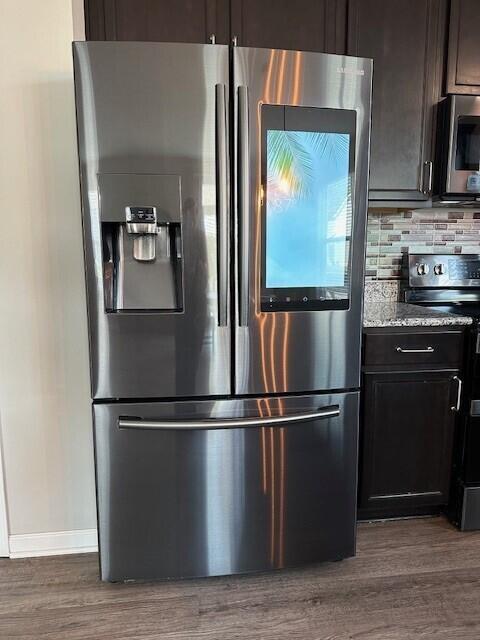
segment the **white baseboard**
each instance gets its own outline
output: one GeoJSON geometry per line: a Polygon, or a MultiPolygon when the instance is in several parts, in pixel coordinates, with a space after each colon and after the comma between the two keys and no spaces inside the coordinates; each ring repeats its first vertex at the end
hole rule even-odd
{"type": "Polygon", "coordinates": [[[98,550],[97,535],[97,529],[86,529],[84,530],[62,531],[44,533],[13,535],[9,535],[9,540],[10,558],[20,558],[95,552],[98,550]]]}

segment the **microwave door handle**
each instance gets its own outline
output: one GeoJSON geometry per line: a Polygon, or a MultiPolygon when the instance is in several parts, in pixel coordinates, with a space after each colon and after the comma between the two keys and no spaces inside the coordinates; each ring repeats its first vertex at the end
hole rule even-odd
{"type": "Polygon", "coordinates": [[[253,417],[222,419],[186,420],[143,420],[135,418],[120,417],[118,423],[120,429],[177,430],[209,430],[235,428],[286,426],[309,421],[323,419],[338,417],[340,414],[340,409],[338,405],[333,405],[310,412],[297,414],[268,417],[253,417]]]}
{"type": "Polygon", "coordinates": [[[215,91],[216,107],[215,111],[216,125],[215,131],[216,147],[216,191],[217,235],[218,248],[217,257],[218,326],[223,327],[228,326],[228,271],[229,267],[228,246],[229,236],[228,191],[229,187],[228,180],[228,150],[226,96],[226,88],[224,84],[216,84],[215,91]]]}
{"type": "Polygon", "coordinates": [[[422,192],[426,195],[431,195],[432,191],[433,169],[433,164],[430,160],[423,163],[422,184],[422,192]]]}
{"type": "Polygon", "coordinates": [[[249,302],[249,204],[250,191],[249,168],[249,124],[248,91],[246,86],[238,86],[238,128],[237,132],[238,140],[237,188],[238,210],[238,237],[239,241],[238,254],[239,276],[239,326],[244,327],[248,326],[249,302]]]}

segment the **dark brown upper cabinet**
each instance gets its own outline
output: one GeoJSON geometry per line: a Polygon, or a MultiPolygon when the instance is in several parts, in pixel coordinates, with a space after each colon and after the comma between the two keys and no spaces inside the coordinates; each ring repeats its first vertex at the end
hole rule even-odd
{"type": "Polygon", "coordinates": [[[217,43],[227,44],[235,37],[238,45],[256,47],[296,49],[344,54],[346,50],[347,0],[244,0],[85,0],[86,32],[87,40],[124,40],[208,43],[213,34],[217,43]]]}
{"type": "Polygon", "coordinates": [[[451,7],[448,52],[447,81],[446,85],[447,93],[474,94],[480,94],[480,0],[451,0],[451,7]]]}
{"type": "Polygon", "coordinates": [[[225,44],[229,42],[229,0],[85,0],[86,40],[147,41],[209,43],[213,34],[217,43],[225,44]]]}
{"type": "MultiPolygon", "coordinates": [[[[88,40],[121,40],[189,42],[208,43],[214,34],[216,43],[229,43],[235,38],[239,46],[294,49],[353,55],[374,58],[374,77],[370,177],[370,201],[372,205],[388,203],[392,206],[422,205],[431,201],[436,105],[441,95],[445,54],[447,0],[89,0],[85,0],[86,32],[88,40]]],[[[480,25],[480,0],[452,0],[452,30],[465,35],[457,40],[454,48],[464,65],[460,75],[457,61],[455,82],[470,80],[480,86],[480,69],[476,72],[470,54],[475,48],[476,25],[480,25]]],[[[473,91],[477,85],[462,85],[473,91]]]]}
{"type": "Polygon", "coordinates": [[[373,99],[369,197],[372,204],[376,201],[389,201],[395,206],[395,201],[419,203],[429,200],[432,188],[433,152],[436,105],[441,95],[446,25],[446,2],[442,0],[348,0],[348,55],[374,58],[373,99]]]}
{"type": "Polygon", "coordinates": [[[289,49],[344,54],[346,50],[346,8],[347,0],[231,0],[231,33],[239,46],[289,49]]]}

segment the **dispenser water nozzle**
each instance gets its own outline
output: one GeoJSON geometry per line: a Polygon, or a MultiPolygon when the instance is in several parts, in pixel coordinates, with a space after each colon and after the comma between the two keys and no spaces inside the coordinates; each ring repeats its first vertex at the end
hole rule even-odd
{"type": "Polygon", "coordinates": [[[125,208],[126,218],[126,229],[129,234],[135,235],[133,243],[133,257],[137,260],[143,262],[150,262],[156,259],[156,235],[158,232],[156,208],[151,206],[145,207],[137,207],[129,206],[125,208]]]}

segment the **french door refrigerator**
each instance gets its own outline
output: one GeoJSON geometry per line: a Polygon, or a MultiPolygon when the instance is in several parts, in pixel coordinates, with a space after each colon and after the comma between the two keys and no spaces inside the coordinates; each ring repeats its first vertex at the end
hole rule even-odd
{"type": "Polygon", "coordinates": [[[356,493],[362,299],[372,71],[370,60],[303,52],[189,44],[75,42],[74,59],[89,327],[101,577],[110,581],[218,575],[271,569],[350,556],[355,552],[356,493]]]}

